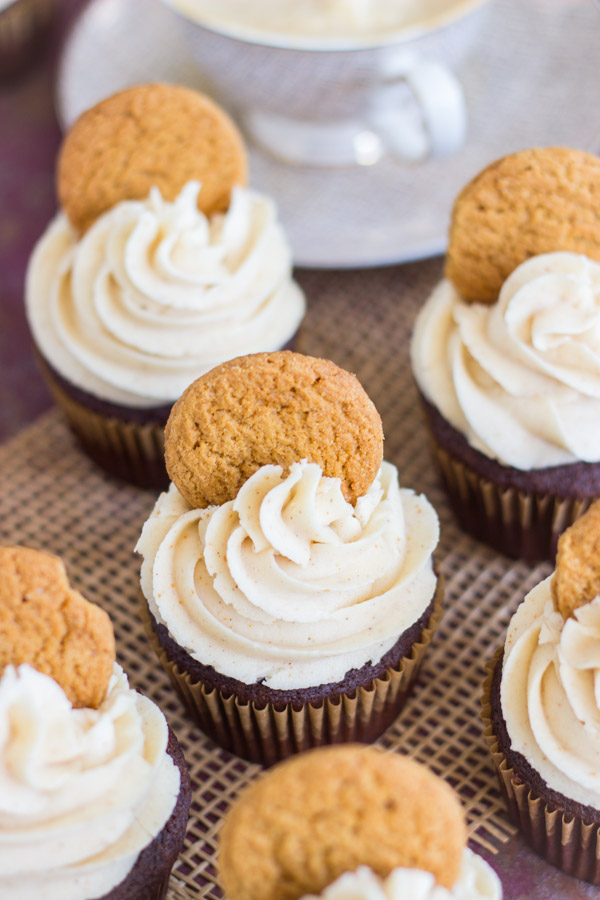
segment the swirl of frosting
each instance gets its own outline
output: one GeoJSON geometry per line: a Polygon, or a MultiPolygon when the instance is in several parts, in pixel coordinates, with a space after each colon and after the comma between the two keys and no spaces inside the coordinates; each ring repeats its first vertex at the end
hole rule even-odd
{"type": "Polygon", "coordinates": [[[272,202],[262,195],[236,186],[228,212],[207,218],[197,207],[199,183],[189,182],[174,203],[165,202],[155,187],[146,201],[124,201],[102,215],[80,239],[62,213],[56,217],[38,243],[29,264],[26,281],[26,305],[29,322],[38,347],[49,362],[64,378],[102,399],[127,406],[146,407],[173,402],[193,380],[222,361],[248,353],[280,349],[294,335],[306,310],[303,294],[291,278],[291,255],[272,202]]]}
{"type": "Polygon", "coordinates": [[[476,449],[502,463],[523,470],[559,465],[579,461],[600,462],[600,265],[581,255],[562,252],[536,256],[520,265],[503,284],[497,303],[489,305],[464,303],[449,281],[443,281],[434,292],[417,319],[411,350],[414,374],[422,392],[476,449]]]}
{"type": "Polygon", "coordinates": [[[127,876],[142,849],[161,831],[173,810],[180,790],[180,773],[166,752],[168,731],[164,716],[152,702],[130,689],[122,669],[116,664],[107,695],[99,709],[73,709],[58,683],[26,665],[6,668],[0,680],[0,896],[5,900],[31,900],[32,896],[50,900],[83,900],[103,896],[127,876]]]}
{"type": "Polygon", "coordinates": [[[502,887],[497,875],[487,863],[467,848],[465,848],[459,878],[451,890],[436,884],[434,877],[430,872],[415,869],[397,868],[383,881],[367,867],[361,867],[354,872],[344,874],[318,896],[309,894],[301,900],[409,900],[481,900],[502,900],[502,887]]]}
{"type": "Polygon", "coordinates": [[[551,602],[551,575],[529,593],[511,620],[506,640],[501,685],[501,706],[513,750],[522,754],[543,778],[549,787],[586,806],[600,807],[600,597],[576,610],[573,617],[564,621],[551,602]]]}
{"type": "Polygon", "coordinates": [[[273,689],[293,689],[342,680],[348,671],[379,660],[407,628],[421,617],[434,595],[436,584],[431,555],[439,539],[439,519],[426,498],[399,488],[396,467],[386,462],[366,494],[353,506],[344,499],[339,478],[324,477],[319,465],[305,461],[293,464],[285,477],[280,466],[263,466],[244,485],[235,500],[218,507],[192,509],[173,486],[160,497],[135,549],[143,555],[142,590],[155,617],[194,658],[224,674],[250,684],[260,680],[273,689]]]}

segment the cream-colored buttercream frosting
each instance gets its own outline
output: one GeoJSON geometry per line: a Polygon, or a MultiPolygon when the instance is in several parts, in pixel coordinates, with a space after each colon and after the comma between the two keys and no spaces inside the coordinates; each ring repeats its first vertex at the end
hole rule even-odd
{"type": "Polygon", "coordinates": [[[101,399],[127,406],[148,407],[174,402],[192,381],[222,361],[249,353],[281,349],[295,333],[305,312],[304,296],[291,277],[291,254],[271,200],[241,187],[234,188],[229,211],[208,218],[197,209],[198,183],[189,182],[174,203],[164,201],[155,187],[146,201],[123,201],[102,215],[81,238],[62,213],[55,218],[37,244],[29,264],[26,281],[26,309],[33,336],[44,357],[67,380],[101,399]]]}
{"type": "Polygon", "coordinates": [[[219,506],[193,510],[174,487],[160,497],[135,548],[143,555],[142,589],[154,616],[194,658],[224,674],[249,684],[261,681],[273,689],[294,689],[341,681],[349,670],[380,659],[394,644],[400,635],[424,613],[437,588],[431,556],[439,540],[439,518],[425,497],[399,488],[396,467],[386,462],[366,494],[353,506],[344,499],[339,478],[324,477],[318,465],[304,461],[293,464],[285,477],[280,466],[263,466],[244,484],[236,499],[219,506]]]}
{"type": "Polygon", "coordinates": [[[501,706],[513,750],[522,754],[550,787],[577,802],[600,809],[600,597],[576,610],[574,616],[564,621],[551,602],[551,576],[538,585],[527,595],[510,622],[505,647],[501,686],[501,706]]]}
{"type": "Polygon", "coordinates": [[[331,885],[320,895],[307,895],[301,900],[502,900],[502,887],[497,875],[487,863],[467,848],[465,848],[459,877],[451,891],[436,884],[434,877],[430,872],[415,869],[397,868],[386,879],[381,879],[366,867],[359,868],[356,872],[344,874],[331,885]]]}
{"type": "Polygon", "coordinates": [[[465,304],[449,281],[444,280],[435,290],[417,319],[411,349],[413,370],[421,392],[476,449],[508,466],[526,470],[582,461],[600,462],[600,265],[581,255],[564,252],[535,256],[518,267],[504,283],[496,304],[465,304]]]}
{"type": "Polygon", "coordinates": [[[0,680],[0,898],[6,900],[86,900],[103,896],[127,876],[141,851],[161,831],[173,811],[180,789],[180,772],[166,752],[168,731],[164,716],[152,702],[130,689],[122,669],[116,664],[106,697],[99,709],[73,709],[58,683],[26,665],[6,668],[0,680]]]}

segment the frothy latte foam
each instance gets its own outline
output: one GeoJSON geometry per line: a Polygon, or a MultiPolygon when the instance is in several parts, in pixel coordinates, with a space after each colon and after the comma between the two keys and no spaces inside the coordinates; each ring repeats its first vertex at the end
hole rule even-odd
{"type": "Polygon", "coordinates": [[[297,38],[362,39],[383,37],[387,32],[416,25],[430,17],[443,13],[457,5],[457,0],[171,0],[173,4],[191,18],[207,25],[239,32],[259,33],[297,38]]]}

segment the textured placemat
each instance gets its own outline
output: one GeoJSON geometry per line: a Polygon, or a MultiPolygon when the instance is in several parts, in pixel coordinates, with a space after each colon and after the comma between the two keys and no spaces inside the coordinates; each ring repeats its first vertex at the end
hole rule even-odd
{"type": "MultiPolygon", "coordinates": [[[[298,349],[331,358],[357,374],[382,413],[386,437],[385,456],[399,467],[401,484],[425,491],[441,515],[442,539],[438,554],[447,587],[445,615],[427,655],[416,691],[396,722],[380,741],[386,748],[406,751],[432,767],[457,789],[467,810],[473,842],[494,852],[514,833],[503,808],[479,720],[479,697],[485,662],[502,640],[508,620],[524,593],[549,572],[547,563],[534,568],[499,557],[458,531],[433,474],[408,361],[408,339],[416,311],[441,273],[439,259],[428,263],[369,272],[321,274],[305,271],[300,277],[311,304],[298,349]]],[[[223,897],[216,883],[215,856],[220,819],[241,787],[259,772],[258,766],[240,760],[212,744],[187,718],[149,647],[137,614],[139,562],[131,551],[155,499],[153,494],[110,480],[77,450],[58,413],[52,411],[0,449],[0,543],[17,542],[55,552],[64,558],[72,581],[83,593],[109,610],[115,625],[119,659],[133,683],[161,706],[184,747],[195,789],[185,850],[174,871],[169,900],[223,897]]]]}

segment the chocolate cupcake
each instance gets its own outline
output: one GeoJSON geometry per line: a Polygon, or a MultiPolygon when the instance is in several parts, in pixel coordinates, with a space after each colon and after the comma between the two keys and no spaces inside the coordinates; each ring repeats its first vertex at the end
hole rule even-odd
{"type": "Polygon", "coordinates": [[[589,511],[561,536],[555,572],[529,592],[511,620],[504,648],[495,653],[484,688],[483,712],[486,734],[509,813],[533,847],[544,859],[571,875],[600,885],[600,712],[596,687],[600,665],[600,569],[598,565],[600,542],[600,501],[596,501],[589,511]]]}
{"type": "Polygon", "coordinates": [[[447,277],[434,291],[417,318],[411,348],[413,370],[422,399],[435,459],[452,506],[463,529],[507,555],[533,560],[553,558],[559,534],[600,495],[600,383],[596,363],[600,348],[600,231],[590,204],[590,186],[600,181],[600,159],[560,147],[518,152],[492,165],[471,182],[459,196],[454,207],[447,263],[447,277]]]}
{"type": "Polygon", "coordinates": [[[182,752],[158,707],[129,687],[125,673],[114,660],[114,640],[108,615],[70,588],[60,559],[22,546],[0,548],[0,735],[1,819],[0,830],[0,895],[5,899],[45,896],[50,900],[164,900],[171,870],[184,842],[191,792],[189,778],[182,752]]]}
{"type": "Polygon", "coordinates": [[[243,353],[284,348],[293,340],[305,311],[304,296],[291,277],[291,253],[271,200],[245,187],[247,168],[245,150],[235,125],[211,100],[184,87],[155,84],[138,86],[108,98],[82,115],[66,136],[59,158],[58,187],[61,210],[39,241],[30,260],[26,281],[26,310],[45,378],[85,451],[109,472],[142,486],[164,487],[168,484],[163,461],[163,433],[170,407],[196,377],[220,362],[243,353]]]}
{"type": "Polygon", "coordinates": [[[403,900],[502,900],[502,887],[492,868],[468,848],[465,816],[455,792],[440,778],[411,758],[359,745],[314,750],[274,767],[246,788],[226,815],[219,839],[219,871],[224,890],[232,900],[403,900]]]}
{"type": "Polygon", "coordinates": [[[381,424],[374,407],[355,378],[327,361],[286,352],[245,357],[217,368],[193,384],[175,406],[167,428],[167,464],[175,483],[160,497],[136,547],[143,557],[142,582],[145,616],[154,648],[182,699],[202,729],[225,748],[264,765],[308,747],[351,740],[373,740],[395,719],[412,686],[441,613],[442,589],[431,560],[439,535],[438,517],[426,498],[399,487],[396,467],[382,460],[381,424]]]}

